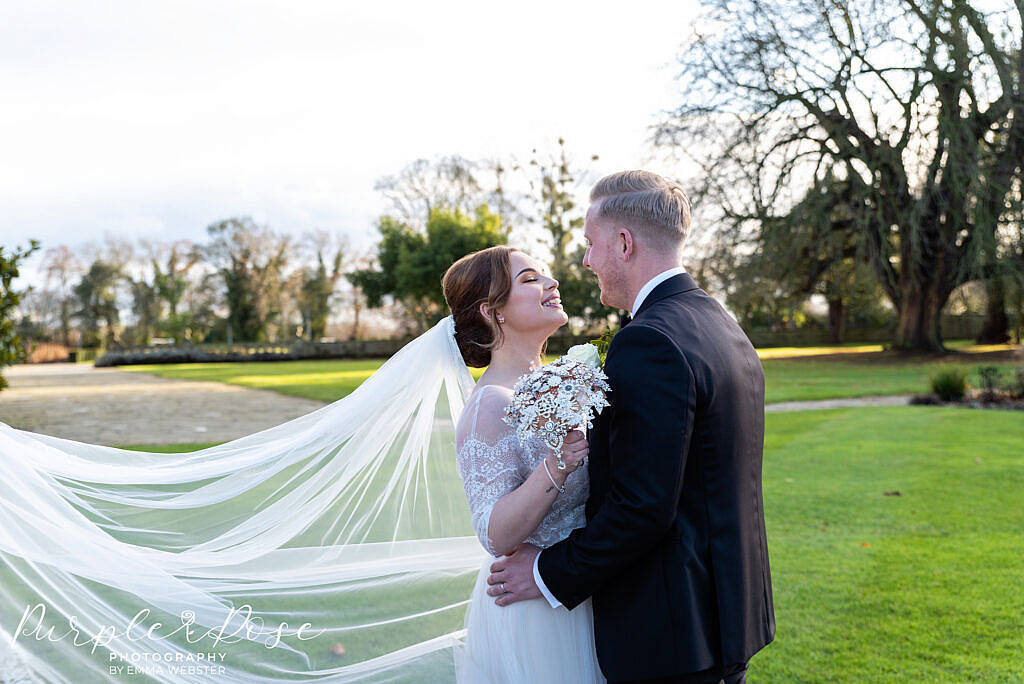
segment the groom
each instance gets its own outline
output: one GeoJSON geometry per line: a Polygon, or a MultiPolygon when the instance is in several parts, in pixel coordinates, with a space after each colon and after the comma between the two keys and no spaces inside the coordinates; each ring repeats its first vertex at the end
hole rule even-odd
{"type": "Polygon", "coordinates": [[[632,321],[614,337],[604,367],[611,385],[610,406],[596,419],[590,435],[590,495],[586,507],[587,525],[542,552],[528,544],[492,566],[488,592],[501,605],[543,596],[553,605],[571,609],[592,596],[597,654],[602,671],[611,682],[744,682],[749,658],[773,639],[775,626],[763,510],[761,478],[764,426],[764,379],[759,359],[743,331],[718,303],[698,287],[679,264],[690,221],[689,202],[679,185],[647,171],[628,171],[606,176],[594,186],[584,228],[588,247],[582,263],[598,276],[602,304],[631,311],[632,321]]]}

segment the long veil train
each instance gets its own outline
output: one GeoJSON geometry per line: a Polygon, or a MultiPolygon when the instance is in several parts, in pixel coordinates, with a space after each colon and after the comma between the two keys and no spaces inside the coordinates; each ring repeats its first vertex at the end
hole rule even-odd
{"type": "Polygon", "coordinates": [[[450,316],[402,349],[348,397],[281,425],[200,451],[178,454],[136,452],[31,433],[0,423],[0,664],[0,679],[65,682],[152,681],[257,682],[442,681],[452,678],[453,649],[459,648],[465,607],[484,553],[473,533],[455,462],[454,425],[474,384],[454,341],[450,316]]]}

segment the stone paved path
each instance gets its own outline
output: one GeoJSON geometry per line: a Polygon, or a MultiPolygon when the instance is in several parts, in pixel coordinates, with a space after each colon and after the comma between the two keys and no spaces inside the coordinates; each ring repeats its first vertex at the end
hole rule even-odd
{"type": "Polygon", "coordinates": [[[287,421],[324,406],[324,402],[284,395],[273,391],[247,388],[216,382],[174,380],[112,368],[95,368],[88,364],[23,364],[3,369],[10,387],[0,392],[0,421],[17,428],[85,442],[108,445],[139,444],[163,444],[228,441],[287,421]]]}

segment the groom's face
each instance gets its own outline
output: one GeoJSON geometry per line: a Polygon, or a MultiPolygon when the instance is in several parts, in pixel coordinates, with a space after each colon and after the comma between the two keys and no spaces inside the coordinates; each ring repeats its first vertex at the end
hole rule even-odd
{"type": "Polygon", "coordinates": [[[593,271],[598,279],[602,304],[617,308],[629,309],[632,303],[620,301],[624,292],[624,263],[622,259],[619,236],[616,229],[597,218],[598,201],[590,205],[586,217],[584,227],[584,235],[587,245],[582,264],[593,271]]]}

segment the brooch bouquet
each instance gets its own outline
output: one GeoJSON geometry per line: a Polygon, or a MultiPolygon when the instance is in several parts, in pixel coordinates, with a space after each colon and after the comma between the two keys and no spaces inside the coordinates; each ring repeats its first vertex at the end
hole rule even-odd
{"type": "Polygon", "coordinates": [[[608,403],[606,396],[610,389],[606,376],[601,368],[598,349],[592,343],[571,347],[567,354],[521,377],[514,387],[513,400],[506,410],[505,422],[514,428],[521,441],[535,435],[558,454],[557,467],[563,471],[567,466],[560,456],[565,436],[572,430],[592,426],[592,420],[608,403]]]}

